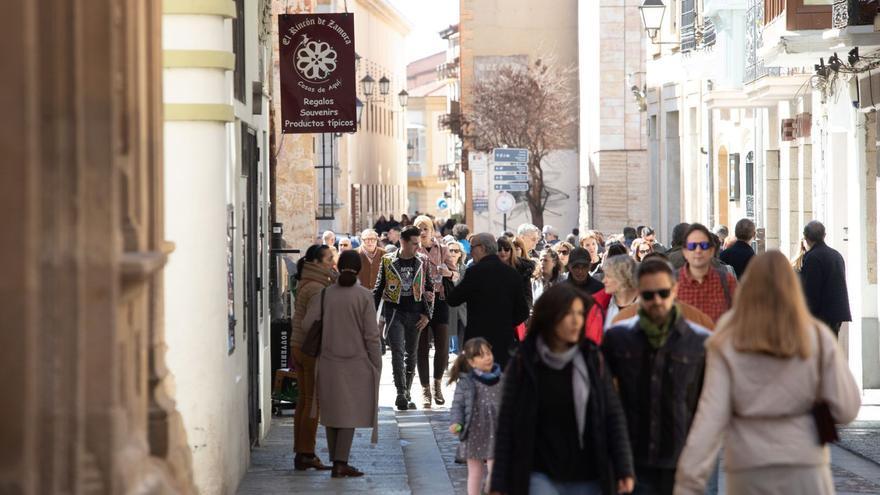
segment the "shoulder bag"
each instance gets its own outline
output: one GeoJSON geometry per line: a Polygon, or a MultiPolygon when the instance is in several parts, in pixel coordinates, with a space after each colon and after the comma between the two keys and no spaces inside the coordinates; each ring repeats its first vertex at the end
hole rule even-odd
{"type": "Polygon", "coordinates": [[[829,406],[827,402],[821,398],[823,378],[823,348],[821,331],[821,327],[816,326],[816,330],[818,341],[818,385],[816,398],[811,412],[814,418],[816,424],[820,444],[823,445],[831,442],[835,442],[839,439],[834,420],[829,406]]]}
{"type": "Polygon", "coordinates": [[[320,318],[313,323],[309,329],[302,347],[302,352],[306,355],[312,357],[318,357],[320,353],[321,349],[323,330],[324,302],[324,296],[326,289],[325,287],[321,292],[321,307],[320,318]]]}

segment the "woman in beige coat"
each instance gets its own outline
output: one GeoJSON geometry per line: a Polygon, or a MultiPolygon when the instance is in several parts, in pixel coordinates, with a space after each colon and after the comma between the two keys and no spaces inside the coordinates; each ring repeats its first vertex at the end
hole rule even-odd
{"type": "MultiPolygon", "coordinates": [[[[337,283],[327,288],[324,295],[323,326],[322,344],[317,366],[317,394],[321,409],[321,422],[326,428],[330,458],[333,463],[332,474],[333,478],[362,476],[364,474],[348,464],[355,427],[373,427],[372,443],[376,443],[378,435],[378,396],[381,367],[380,339],[376,319],[376,311],[372,293],[358,283],[358,274],[362,267],[359,254],[355,251],[346,251],[340,254],[338,265],[340,274],[337,283]]],[[[321,299],[319,295],[312,299],[303,322],[303,327],[308,328],[321,317],[321,299]]]]}
{"type": "Polygon", "coordinates": [[[836,424],[847,424],[857,416],[860,405],[859,390],[833,335],[827,327],[810,315],[797,277],[784,255],[775,250],[755,257],[749,266],[738,290],[732,311],[721,318],[714,334],[707,343],[707,368],[699,406],[684,450],[678,461],[675,495],[702,494],[723,440],[728,495],[775,494],[821,495],[834,493],[827,447],[819,442],[817,427],[810,410],[817,399],[827,402],[836,424]]]}
{"type": "Polygon", "coordinates": [[[327,245],[312,245],[297,263],[297,287],[292,318],[291,353],[298,380],[299,396],[294,418],[294,469],[300,471],[309,469],[330,470],[315,454],[316,439],[318,424],[316,417],[311,417],[309,413],[315,403],[315,373],[316,359],[303,353],[302,349],[309,327],[302,324],[310,303],[316,296],[320,296],[321,290],[330,285],[334,276],[333,268],[334,262],[332,253],[327,245]]]}

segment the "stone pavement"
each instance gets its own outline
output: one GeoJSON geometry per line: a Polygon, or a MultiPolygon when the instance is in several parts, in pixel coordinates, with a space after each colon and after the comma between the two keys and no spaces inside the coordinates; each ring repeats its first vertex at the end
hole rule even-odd
{"type": "MultiPolygon", "coordinates": [[[[294,472],[292,468],[292,416],[274,417],[273,427],[267,439],[252,453],[251,466],[238,491],[242,495],[362,493],[389,495],[410,493],[466,495],[467,467],[454,462],[459,440],[448,431],[449,413],[455,387],[445,387],[446,406],[421,409],[421,386],[414,383],[412,393],[419,410],[398,412],[393,409],[395,393],[391,378],[390,358],[386,355],[380,389],[380,424],[378,445],[369,445],[370,429],[357,429],[350,463],[365,472],[365,477],[357,479],[332,479],[328,472],[294,472]]],[[[833,480],[839,495],[880,494],[880,411],[875,395],[866,401],[858,421],[840,430],[841,442],[831,447],[833,480]]],[[[323,427],[321,426],[317,443],[319,456],[327,463],[328,457],[323,427]]]]}

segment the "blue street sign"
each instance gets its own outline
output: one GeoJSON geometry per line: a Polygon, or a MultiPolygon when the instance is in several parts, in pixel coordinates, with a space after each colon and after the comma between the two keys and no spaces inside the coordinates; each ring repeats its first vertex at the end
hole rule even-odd
{"type": "Polygon", "coordinates": [[[514,174],[512,175],[494,175],[494,180],[504,182],[528,182],[528,174],[514,174]]]}
{"type": "Polygon", "coordinates": [[[525,182],[509,182],[507,183],[500,183],[494,185],[494,190],[499,191],[527,191],[529,188],[529,184],[525,182]]]}
{"type": "Polygon", "coordinates": [[[494,172],[523,172],[528,173],[528,168],[527,164],[509,164],[507,165],[494,165],[494,172]]]}
{"type": "Polygon", "coordinates": [[[495,148],[493,151],[495,162],[510,162],[527,163],[529,154],[527,149],[507,148],[495,148]]]}

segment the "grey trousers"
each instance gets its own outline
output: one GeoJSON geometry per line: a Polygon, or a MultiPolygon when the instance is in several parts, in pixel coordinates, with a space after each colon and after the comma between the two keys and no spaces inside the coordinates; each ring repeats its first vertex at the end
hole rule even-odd
{"type": "Polygon", "coordinates": [[[325,427],[330,459],[331,462],[348,462],[355,432],[355,428],[341,428],[325,427]]]}

